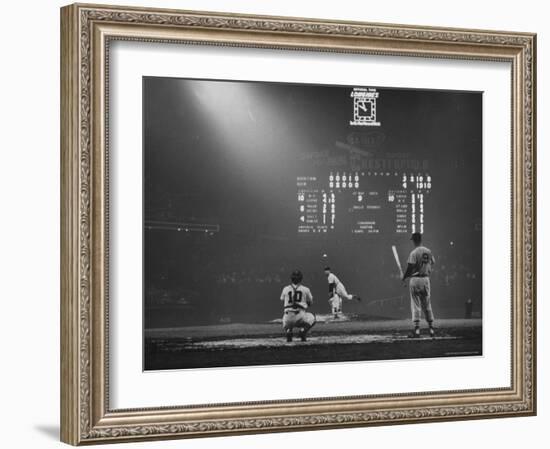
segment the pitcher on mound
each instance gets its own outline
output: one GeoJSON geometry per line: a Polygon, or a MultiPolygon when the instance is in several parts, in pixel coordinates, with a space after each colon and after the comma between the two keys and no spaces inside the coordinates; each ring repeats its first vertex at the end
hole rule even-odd
{"type": "Polygon", "coordinates": [[[331,272],[330,266],[326,266],[324,270],[327,277],[329,288],[329,300],[334,318],[338,318],[342,312],[342,303],[343,299],[348,300],[355,300],[359,301],[362,299],[358,296],[353,294],[349,294],[343,284],[335,274],[331,272]]]}

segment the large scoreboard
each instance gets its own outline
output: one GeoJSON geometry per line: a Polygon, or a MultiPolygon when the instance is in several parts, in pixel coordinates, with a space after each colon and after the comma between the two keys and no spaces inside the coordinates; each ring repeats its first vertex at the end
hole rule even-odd
{"type": "Polygon", "coordinates": [[[404,234],[415,232],[423,233],[427,226],[426,219],[429,215],[426,204],[433,187],[432,175],[428,172],[415,172],[373,170],[369,171],[331,171],[322,175],[297,176],[297,201],[296,210],[298,233],[303,235],[322,234],[374,235],[391,233],[404,234]]]}

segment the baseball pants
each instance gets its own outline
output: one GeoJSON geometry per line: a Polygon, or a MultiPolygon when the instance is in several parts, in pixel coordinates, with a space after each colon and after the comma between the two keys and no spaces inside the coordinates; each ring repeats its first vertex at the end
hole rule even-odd
{"type": "Polygon", "coordinates": [[[302,310],[297,311],[291,310],[285,310],[283,317],[283,326],[284,330],[291,330],[294,328],[301,328],[306,331],[314,325],[315,321],[315,314],[302,310]]]}
{"type": "Polygon", "coordinates": [[[342,298],[342,299],[351,300],[353,299],[353,296],[347,292],[345,287],[342,283],[338,283],[336,287],[336,294],[342,298]]]}
{"type": "Polygon", "coordinates": [[[430,292],[430,279],[427,277],[412,277],[409,282],[409,286],[411,303],[412,321],[416,322],[420,321],[422,312],[427,322],[433,322],[434,317],[431,305],[430,292]]]}
{"type": "Polygon", "coordinates": [[[342,311],[342,300],[341,298],[337,293],[330,298],[329,302],[331,306],[333,315],[334,314],[339,313],[342,311]]]}

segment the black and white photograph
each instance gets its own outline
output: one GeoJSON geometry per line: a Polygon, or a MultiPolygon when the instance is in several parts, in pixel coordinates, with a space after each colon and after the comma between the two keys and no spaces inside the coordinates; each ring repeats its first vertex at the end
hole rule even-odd
{"type": "Polygon", "coordinates": [[[353,86],[145,77],[143,81],[143,108],[144,370],[151,370],[352,361],[482,356],[482,92],[407,89],[373,86],[353,86]]]}

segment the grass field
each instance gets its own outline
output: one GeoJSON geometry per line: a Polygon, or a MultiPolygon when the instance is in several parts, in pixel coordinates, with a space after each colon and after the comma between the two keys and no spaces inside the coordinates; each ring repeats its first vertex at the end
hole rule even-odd
{"type": "Polygon", "coordinates": [[[151,370],[285,364],[325,362],[467,356],[482,356],[482,325],[480,319],[449,319],[437,321],[437,330],[435,338],[430,338],[424,327],[421,339],[411,339],[407,337],[412,327],[409,320],[332,320],[327,317],[319,317],[317,324],[311,331],[306,342],[301,342],[297,337],[291,344],[285,341],[280,322],[250,324],[240,323],[156,329],[146,329],[144,339],[144,369],[151,370]]]}

